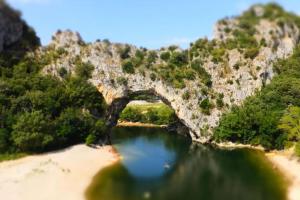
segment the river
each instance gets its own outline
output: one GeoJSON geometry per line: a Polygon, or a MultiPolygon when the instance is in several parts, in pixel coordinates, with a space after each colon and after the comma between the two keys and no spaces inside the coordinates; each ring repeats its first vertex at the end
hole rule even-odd
{"type": "Polygon", "coordinates": [[[100,171],[94,178],[92,182],[86,191],[86,198],[89,200],[140,200],[144,199],[157,200],[272,200],[282,200],[286,199],[287,188],[283,178],[278,171],[274,170],[271,163],[264,157],[263,153],[255,150],[246,149],[224,150],[205,145],[194,144],[186,138],[175,134],[170,133],[163,129],[155,128],[120,127],[114,128],[112,136],[113,145],[122,157],[121,161],[100,171]]]}

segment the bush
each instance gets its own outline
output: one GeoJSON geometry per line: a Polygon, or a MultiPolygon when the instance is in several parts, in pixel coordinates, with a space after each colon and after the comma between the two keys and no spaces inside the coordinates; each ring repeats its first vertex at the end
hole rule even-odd
{"type": "Polygon", "coordinates": [[[213,49],[212,53],[211,51],[212,57],[212,61],[217,64],[218,63],[223,61],[223,57],[225,54],[226,50],[223,48],[216,48],[218,49],[213,49]]]}
{"type": "Polygon", "coordinates": [[[13,127],[12,135],[12,139],[15,145],[23,151],[41,151],[43,150],[51,144],[54,139],[52,135],[50,134],[51,132],[49,120],[44,114],[39,111],[35,111],[31,113],[25,113],[21,115],[18,119],[16,123],[13,127]]]}
{"type": "Polygon", "coordinates": [[[66,77],[68,73],[69,72],[65,69],[67,68],[61,67],[58,71],[59,76],[62,78],[66,78],[66,77]]]}
{"type": "Polygon", "coordinates": [[[168,61],[170,58],[171,54],[168,52],[163,52],[162,54],[161,52],[160,58],[165,61],[168,61]]]}
{"type": "Polygon", "coordinates": [[[182,94],[182,98],[185,100],[188,100],[190,98],[190,94],[189,91],[185,91],[183,95],[182,94]]]}
{"type": "Polygon", "coordinates": [[[124,59],[130,58],[130,54],[131,48],[129,45],[125,45],[123,48],[119,48],[118,51],[119,54],[121,58],[121,59],[125,60],[124,59]]]}
{"type": "Polygon", "coordinates": [[[75,72],[77,76],[84,79],[88,79],[91,78],[92,72],[94,70],[94,66],[90,63],[84,63],[80,62],[78,63],[77,63],[75,68],[75,72]]]}
{"type": "Polygon", "coordinates": [[[125,60],[122,64],[122,66],[123,72],[131,74],[135,73],[134,67],[132,62],[129,60],[125,60]]]}
{"type": "Polygon", "coordinates": [[[120,85],[124,85],[125,87],[128,83],[127,79],[123,77],[117,77],[117,83],[120,85]]]}
{"type": "Polygon", "coordinates": [[[88,124],[92,122],[91,121],[89,122],[90,119],[84,117],[78,109],[69,108],[65,110],[61,113],[61,114],[56,120],[56,127],[57,141],[55,141],[61,145],[71,144],[76,143],[83,140],[87,135],[90,129],[91,124],[88,124]]]}
{"type": "Polygon", "coordinates": [[[224,107],[224,102],[223,101],[224,95],[223,94],[219,94],[217,100],[216,99],[217,108],[221,109],[222,108],[224,107]]]}
{"type": "Polygon", "coordinates": [[[197,73],[199,77],[206,86],[210,87],[212,86],[211,75],[201,66],[202,64],[203,63],[199,60],[194,60],[191,65],[192,69],[194,69],[197,73]]]}
{"type": "Polygon", "coordinates": [[[96,143],[97,141],[97,137],[93,134],[89,134],[85,141],[86,146],[87,145],[91,145],[96,143]]]}
{"type": "Polygon", "coordinates": [[[2,128],[0,128],[0,152],[4,152],[4,151],[8,150],[9,146],[9,134],[7,130],[2,128]]]}
{"type": "Polygon", "coordinates": [[[254,59],[259,53],[259,48],[257,47],[253,47],[255,48],[246,49],[245,54],[245,58],[249,58],[254,59]]]}
{"type": "Polygon", "coordinates": [[[203,113],[209,115],[210,113],[210,109],[214,106],[210,103],[209,98],[205,98],[205,99],[201,101],[199,105],[203,113]]]}
{"type": "Polygon", "coordinates": [[[298,107],[290,106],[285,113],[281,118],[279,122],[278,128],[284,131],[287,135],[287,139],[290,141],[300,141],[300,107],[298,107]]]}
{"type": "Polygon", "coordinates": [[[149,51],[148,53],[147,60],[147,64],[150,65],[156,62],[156,60],[158,57],[156,51],[149,51]]]}
{"type": "Polygon", "coordinates": [[[153,81],[157,80],[156,79],[156,74],[152,73],[150,75],[150,79],[153,81]]]}
{"type": "Polygon", "coordinates": [[[179,52],[175,51],[177,52],[173,52],[170,58],[170,61],[168,61],[172,64],[173,64],[178,67],[182,67],[182,66],[187,64],[188,63],[188,59],[187,54],[186,52],[179,52]]]}

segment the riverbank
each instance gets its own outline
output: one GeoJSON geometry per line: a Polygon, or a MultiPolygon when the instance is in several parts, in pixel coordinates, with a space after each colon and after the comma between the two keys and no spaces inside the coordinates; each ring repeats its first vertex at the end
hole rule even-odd
{"type": "Polygon", "coordinates": [[[40,155],[30,156],[16,160],[8,161],[0,163],[0,195],[2,199],[11,200],[65,200],[83,200],[85,191],[95,174],[101,169],[118,161],[119,157],[115,150],[110,146],[92,148],[85,145],[76,145],[69,148],[59,151],[40,155]]]}
{"type": "Polygon", "coordinates": [[[299,200],[300,198],[300,161],[298,157],[293,156],[293,151],[294,150],[290,149],[289,150],[281,151],[275,151],[268,153],[265,154],[266,156],[274,165],[277,168],[285,175],[289,182],[288,195],[288,199],[291,200],[299,200]]]}
{"type": "Polygon", "coordinates": [[[274,168],[278,169],[286,178],[288,182],[288,200],[300,200],[300,158],[298,158],[293,155],[294,149],[290,149],[282,151],[276,151],[266,152],[264,148],[261,146],[257,146],[241,144],[238,144],[230,142],[226,142],[222,143],[213,143],[219,148],[229,149],[242,148],[246,148],[258,150],[263,151],[268,160],[274,165],[274,168]]]}
{"type": "Polygon", "coordinates": [[[117,127],[139,127],[154,128],[165,128],[168,126],[166,125],[160,125],[148,123],[135,122],[119,121],[118,122],[117,127]]]}

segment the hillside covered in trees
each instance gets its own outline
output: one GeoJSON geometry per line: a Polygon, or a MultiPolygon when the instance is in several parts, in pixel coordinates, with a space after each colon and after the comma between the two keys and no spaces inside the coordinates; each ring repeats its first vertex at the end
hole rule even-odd
{"type": "Polygon", "coordinates": [[[41,152],[81,142],[91,144],[97,142],[107,134],[107,111],[110,104],[133,88],[143,89],[152,87],[171,104],[174,112],[190,130],[192,139],[196,141],[230,141],[263,146],[268,149],[289,147],[297,143],[297,152],[300,153],[300,116],[299,112],[300,102],[300,47],[298,47],[300,23],[300,17],[283,10],[280,6],[273,4],[254,6],[240,16],[218,21],[214,40],[200,39],[192,43],[188,49],[183,50],[176,46],[165,47],[158,50],[150,50],[125,44],[114,44],[107,40],[100,41],[90,44],[84,43],[78,35],[68,32],[58,32],[49,46],[41,47],[39,40],[35,33],[20,17],[16,11],[1,3],[1,11],[21,24],[22,30],[17,40],[3,46],[0,56],[0,154],[24,152],[41,152]],[[147,85],[142,87],[141,82],[147,85]]]}

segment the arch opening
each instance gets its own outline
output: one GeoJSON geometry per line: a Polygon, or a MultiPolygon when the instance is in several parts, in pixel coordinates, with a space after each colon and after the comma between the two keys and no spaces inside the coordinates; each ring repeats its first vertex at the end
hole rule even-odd
{"type": "MultiPolygon", "coordinates": [[[[166,125],[162,127],[166,128],[169,132],[178,134],[188,138],[191,139],[189,128],[185,125],[184,124],[178,117],[175,110],[172,107],[170,102],[161,96],[157,94],[154,90],[145,90],[147,91],[142,91],[128,92],[126,96],[120,98],[114,99],[110,105],[109,105],[106,116],[107,122],[107,126],[108,126],[110,130],[117,125],[120,118],[120,116],[122,112],[130,102],[135,101],[144,101],[148,103],[146,104],[153,104],[158,103],[162,104],[166,106],[174,111],[173,119],[167,124],[163,124],[166,125]]],[[[110,132],[112,131],[108,131],[108,136],[110,142],[110,132]]]]}

